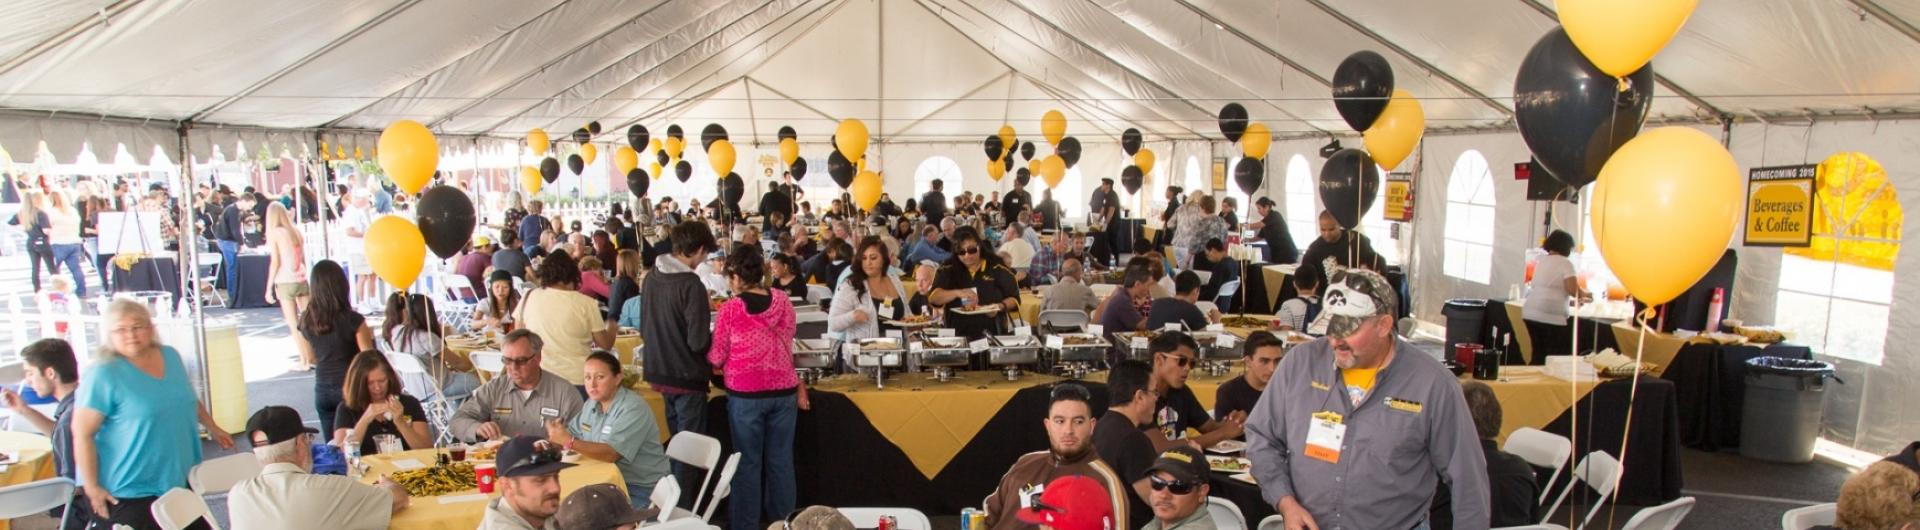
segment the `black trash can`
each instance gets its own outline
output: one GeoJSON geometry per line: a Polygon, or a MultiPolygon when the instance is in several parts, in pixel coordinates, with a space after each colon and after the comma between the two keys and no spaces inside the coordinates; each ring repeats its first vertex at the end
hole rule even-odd
{"type": "Polygon", "coordinates": [[[1825,380],[1834,376],[1834,366],[1829,363],[1811,360],[1767,356],[1747,360],[1739,453],[1745,457],[1768,461],[1790,463],[1805,463],[1812,461],[1815,442],[1821,425],[1825,380]]]}
{"type": "Polygon", "coordinates": [[[1454,345],[1465,343],[1486,344],[1484,333],[1486,325],[1486,308],[1490,302],[1484,299],[1454,299],[1444,302],[1443,315],[1446,320],[1446,349],[1449,357],[1454,345]]]}

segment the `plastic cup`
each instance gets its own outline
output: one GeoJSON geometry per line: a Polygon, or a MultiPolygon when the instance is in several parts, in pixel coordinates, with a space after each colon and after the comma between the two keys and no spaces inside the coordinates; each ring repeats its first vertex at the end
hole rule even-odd
{"type": "Polygon", "coordinates": [[[474,470],[476,477],[476,482],[479,492],[485,494],[492,494],[495,488],[496,470],[494,463],[481,463],[475,465],[474,470]]]}
{"type": "Polygon", "coordinates": [[[448,446],[448,448],[452,462],[464,462],[466,458],[468,447],[465,443],[456,442],[448,446]]]}

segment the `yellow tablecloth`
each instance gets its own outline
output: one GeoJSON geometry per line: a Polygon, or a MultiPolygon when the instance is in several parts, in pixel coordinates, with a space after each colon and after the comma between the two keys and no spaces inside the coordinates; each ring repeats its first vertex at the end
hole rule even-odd
{"type": "Polygon", "coordinates": [[[1586,382],[1574,383],[1544,375],[1540,366],[1509,366],[1501,366],[1499,380],[1483,381],[1492,388],[1502,406],[1504,418],[1499,438],[1503,442],[1508,434],[1521,427],[1542,429],[1592,391],[1598,382],[1586,382]]]}
{"type": "MultiPolygon", "coordinates": [[[[473,351],[499,349],[497,339],[476,338],[471,336],[456,336],[445,339],[445,351],[466,360],[473,351]]],[[[627,364],[638,365],[637,359],[633,357],[634,349],[644,344],[642,338],[636,334],[616,336],[612,350],[617,357],[627,364]]],[[[482,382],[490,379],[491,374],[481,371],[476,371],[482,382]]]]}
{"type": "MultiPolygon", "coordinates": [[[[399,530],[469,530],[477,527],[483,517],[486,503],[499,495],[500,491],[497,487],[494,493],[485,497],[458,502],[442,503],[443,498],[478,494],[478,490],[470,490],[439,497],[414,497],[409,507],[393,516],[389,528],[399,530]]],[[[625,484],[616,466],[611,463],[602,462],[583,456],[574,467],[563,470],[560,474],[561,498],[583,486],[602,483],[613,484],[624,490],[625,484]]],[[[371,481],[382,475],[392,473],[398,469],[391,463],[397,459],[414,459],[425,465],[432,465],[435,460],[435,450],[417,450],[387,455],[371,455],[363,459],[369,466],[367,477],[371,481]]]]}
{"type": "Polygon", "coordinates": [[[812,390],[842,393],[859,408],[876,430],[904,452],[925,477],[931,478],[937,475],[948,463],[1020,389],[1055,382],[1060,378],[1031,373],[1016,381],[1008,381],[998,372],[960,372],[953,381],[943,383],[933,380],[930,374],[897,375],[888,380],[885,389],[876,389],[872,377],[851,374],[825,378],[812,390]]]}
{"type": "MultiPolygon", "coordinates": [[[[13,453],[17,451],[20,461],[6,466],[4,470],[0,470],[0,487],[17,485],[54,477],[55,473],[51,452],[51,442],[49,438],[38,434],[19,432],[0,432],[0,451],[13,453]]],[[[0,530],[10,529],[10,521],[0,519],[0,530]]]]}
{"type": "Polygon", "coordinates": [[[1022,291],[1020,299],[1020,317],[1030,326],[1038,326],[1038,316],[1043,302],[1041,297],[1037,293],[1030,291],[1022,291]]]}
{"type": "MultiPolygon", "coordinates": [[[[1688,344],[1689,340],[1672,335],[1648,330],[1645,339],[1645,352],[1640,361],[1653,364],[1652,375],[1657,377],[1663,374],[1664,370],[1671,365],[1681,348],[1688,344]]],[[[1633,358],[1641,349],[1640,329],[1633,327],[1627,320],[1613,324],[1612,328],[1621,354],[1633,358]]]]}
{"type": "Polygon", "coordinates": [[[1268,301],[1268,307],[1273,308],[1277,311],[1278,306],[1281,302],[1280,297],[1284,287],[1290,283],[1292,274],[1296,265],[1268,265],[1261,268],[1268,301]]]}

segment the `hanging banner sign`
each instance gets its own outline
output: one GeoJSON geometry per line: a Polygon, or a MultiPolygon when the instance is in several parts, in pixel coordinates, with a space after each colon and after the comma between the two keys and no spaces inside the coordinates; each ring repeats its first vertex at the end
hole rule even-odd
{"type": "Polygon", "coordinates": [[[1396,172],[1387,174],[1386,202],[1383,216],[1384,220],[1406,222],[1411,220],[1414,213],[1414,201],[1413,174],[1409,172],[1396,172]]]}
{"type": "Polygon", "coordinates": [[[1797,165],[1754,168],[1749,172],[1749,187],[1744,244],[1750,246],[1807,247],[1811,241],[1811,223],[1815,192],[1815,183],[1819,170],[1817,165],[1797,165]]]}

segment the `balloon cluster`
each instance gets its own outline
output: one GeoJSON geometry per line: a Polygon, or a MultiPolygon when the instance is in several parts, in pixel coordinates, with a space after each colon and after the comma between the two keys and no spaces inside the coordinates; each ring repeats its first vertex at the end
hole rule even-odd
{"type": "Polygon", "coordinates": [[[1142,147],[1143,138],[1141,132],[1134,128],[1129,128],[1122,132],[1121,143],[1124,152],[1133,158],[1134,163],[1122,169],[1121,182],[1123,187],[1127,189],[1129,194],[1137,194],[1144,184],[1144,175],[1151,172],[1155,161],[1153,152],[1142,147]]]}
{"type": "Polygon", "coordinates": [[[1373,51],[1364,50],[1348,55],[1337,68],[1331,85],[1336,109],[1349,126],[1363,135],[1365,150],[1343,149],[1332,155],[1323,167],[1318,184],[1321,200],[1338,224],[1349,229],[1355,228],[1376,201],[1381,169],[1393,170],[1411,154],[1424,134],[1425,120],[1423,107],[1408,91],[1395,88],[1393,69],[1383,56],[1373,51]]]}
{"type": "Polygon", "coordinates": [[[376,155],[383,170],[402,191],[420,197],[415,207],[417,223],[395,215],[382,216],[369,226],[364,242],[366,254],[375,273],[387,282],[404,291],[412,285],[424,266],[425,254],[429,249],[443,259],[452,257],[464,247],[476,227],[476,207],[465,193],[451,186],[439,185],[423,190],[436,174],[439,154],[437,141],[432,132],[420,123],[401,119],[389,125],[380,135],[376,155]]]}
{"type": "Polygon", "coordinates": [[[1711,136],[1690,128],[1670,127],[1640,132],[1652,100],[1654,76],[1650,61],[1678,32],[1696,6],[1698,0],[1561,0],[1557,5],[1560,25],[1539,39],[1522,62],[1515,84],[1515,120],[1525,143],[1549,175],[1576,189],[1594,183],[1590,207],[1593,235],[1611,271],[1633,296],[1650,305],[1664,304],[1687,290],[1716,264],[1739,223],[1741,194],[1738,168],[1729,151],[1711,136]]]}
{"type": "Polygon", "coordinates": [[[1218,119],[1220,128],[1224,136],[1229,140],[1240,144],[1244,156],[1236,163],[1233,169],[1234,183],[1245,193],[1251,195],[1258,189],[1264,180],[1265,172],[1264,160],[1271,145],[1271,131],[1262,123],[1250,123],[1247,111],[1240,103],[1228,103],[1219,113],[1218,119]]]}

